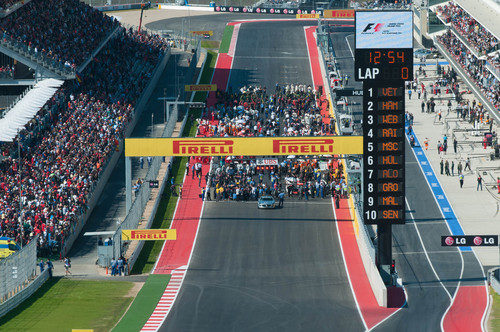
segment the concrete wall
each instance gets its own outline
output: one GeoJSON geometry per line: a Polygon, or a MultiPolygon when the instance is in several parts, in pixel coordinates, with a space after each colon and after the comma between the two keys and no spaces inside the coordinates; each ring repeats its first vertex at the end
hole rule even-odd
{"type": "Polygon", "coordinates": [[[38,290],[49,277],[48,269],[46,269],[33,281],[25,288],[19,292],[16,296],[12,297],[0,305],[0,317],[4,316],[10,311],[15,308],[34,293],[37,289],[38,290]]]}
{"type": "MultiPolygon", "coordinates": [[[[73,233],[67,238],[61,251],[63,257],[66,255],[82,230],[97,203],[104,188],[123,151],[123,141],[121,141],[118,150],[113,154],[100,177],[96,186],[89,200],[89,207],[84,215],[80,216],[76,224],[73,229],[73,233]]],[[[124,136],[128,138],[134,128],[148,101],[170,57],[171,53],[170,49],[169,49],[157,66],[153,75],[148,85],[142,94],[135,108],[131,121],[128,125],[124,136]]]]}

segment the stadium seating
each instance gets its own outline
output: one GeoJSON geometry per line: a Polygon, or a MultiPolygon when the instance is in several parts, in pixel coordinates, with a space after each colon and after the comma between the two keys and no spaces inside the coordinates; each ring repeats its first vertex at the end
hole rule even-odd
{"type": "MultiPolygon", "coordinates": [[[[448,51],[462,67],[483,93],[496,109],[500,109],[500,85],[493,74],[486,66],[486,61],[478,59],[449,29],[445,34],[437,37],[438,42],[445,47],[448,51]]],[[[499,63],[498,58],[490,60],[492,64],[498,67],[499,63]]]]}
{"type": "Polygon", "coordinates": [[[464,38],[475,51],[482,55],[489,53],[497,48],[499,43],[498,39],[480,24],[475,19],[459,6],[450,1],[447,5],[437,7],[437,12],[446,23],[450,23],[455,30],[464,38]]]}
{"type": "Polygon", "coordinates": [[[159,36],[142,34],[121,28],[118,35],[109,41],[82,74],[81,81],[66,82],[28,124],[20,134],[22,162],[22,225],[18,224],[19,214],[19,196],[17,154],[17,143],[3,143],[0,147],[4,160],[0,162],[0,234],[21,240],[22,233],[24,244],[34,236],[40,233],[39,244],[41,250],[53,250],[61,247],[80,216],[86,211],[89,197],[110,157],[123,137],[125,129],[130,120],[136,102],[149,81],[155,67],[168,46],[159,36]]]}
{"type": "Polygon", "coordinates": [[[0,19],[0,29],[3,40],[13,40],[24,45],[31,52],[36,55],[40,54],[68,67],[76,68],[80,64],[87,60],[92,52],[106,36],[114,30],[119,24],[116,20],[77,0],[33,0],[27,4],[4,18],[0,19]]]}

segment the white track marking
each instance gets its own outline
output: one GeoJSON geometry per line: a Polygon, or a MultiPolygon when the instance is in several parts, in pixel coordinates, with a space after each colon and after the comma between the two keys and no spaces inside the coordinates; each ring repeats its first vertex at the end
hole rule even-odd
{"type": "Polygon", "coordinates": [[[371,328],[369,331],[371,331],[382,324],[383,323],[397,313],[402,309],[405,307],[408,302],[408,295],[405,287],[403,287],[404,292],[405,296],[405,301],[403,304],[403,305],[390,315],[385,318],[371,328]]]}
{"type": "MultiPolygon", "coordinates": [[[[416,222],[412,222],[416,231],[421,245],[424,251],[424,253],[431,268],[435,276],[447,294],[451,301],[452,296],[450,293],[444,285],[441,280],[435,269],[426,249],[425,244],[424,244],[419,230],[418,229],[416,222]]],[[[407,199],[405,197],[405,202],[407,207],[408,207],[409,212],[412,219],[413,220],[415,219],[413,213],[412,211],[411,213],[411,208],[407,199]]]]}
{"type": "Polygon", "coordinates": [[[353,297],[359,314],[362,322],[366,331],[368,331],[368,327],[365,321],[355,294],[354,290],[350,276],[347,266],[347,263],[345,258],[344,251],[340,234],[337,224],[337,219],[333,197],[331,199],[333,213],[335,221],[335,227],[337,231],[337,234],[339,242],[345,270],[353,297]]]}
{"type": "Polygon", "coordinates": [[[354,58],[354,53],[347,38],[348,37],[353,35],[352,33],[351,35],[347,35],[345,38],[347,44],[351,53],[353,58],[354,58]]]}
{"type": "Polygon", "coordinates": [[[315,89],[314,80],[312,66],[312,61],[310,57],[310,51],[308,43],[307,33],[306,29],[311,28],[310,26],[305,26],[304,28],[303,26],[304,32],[305,42],[307,50],[308,58],[309,63],[311,80],[314,91],[315,89]]]}

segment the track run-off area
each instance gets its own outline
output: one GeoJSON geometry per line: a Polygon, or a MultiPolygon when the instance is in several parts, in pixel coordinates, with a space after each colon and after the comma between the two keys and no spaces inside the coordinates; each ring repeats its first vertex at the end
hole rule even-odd
{"type": "MultiPolygon", "coordinates": [[[[171,228],[177,229],[177,241],[166,241],[153,272],[157,274],[172,274],[171,281],[142,331],[363,331],[480,331],[484,329],[488,300],[488,295],[483,270],[473,252],[441,247],[438,238],[453,232],[429,181],[429,170],[422,170],[421,150],[412,150],[407,143],[406,177],[407,223],[393,227],[393,250],[399,274],[403,281],[405,298],[392,308],[379,307],[368,280],[356,239],[352,208],[348,200],[341,200],[337,210],[329,199],[310,201],[285,200],[284,209],[258,210],[256,202],[218,202],[201,200],[198,180],[189,175],[184,178],[183,197],[178,201],[171,228]]],[[[277,84],[305,84],[317,87],[325,85],[325,74],[316,45],[314,21],[284,20],[254,20],[228,23],[234,29],[228,51],[219,53],[212,83],[234,90],[249,84],[257,84],[272,88],[277,84]]],[[[333,39],[336,56],[344,58],[350,56],[349,36],[353,31],[343,27],[333,39]]],[[[353,61],[342,60],[345,66],[353,66],[353,61]]],[[[215,98],[212,94],[207,101],[213,103],[215,98]]],[[[210,167],[204,164],[203,175],[210,167]]],[[[201,188],[206,185],[202,176],[201,188]]]]}

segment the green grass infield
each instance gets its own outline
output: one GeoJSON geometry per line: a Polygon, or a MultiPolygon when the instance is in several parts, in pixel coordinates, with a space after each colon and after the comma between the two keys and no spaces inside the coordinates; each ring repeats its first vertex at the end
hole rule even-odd
{"type": "Polygon", "coordinates": [[[123,281],[101,281],[54,278],[47,281],[30,297],[0,320],[0,331],[70,331],[74,329],[94,329],[94,331],[109,331],[121,317],[134,298],[129,293],[135,283],[123,281]]]}
{"type": "Polygon", "coordinates": [[[135,332],[140,331],[154,310],[164,291],[170,279],[170,275],[151,274],[148,278],[146,282],[137,295],[129,309],[113,330],[117,332],[135,332]]]}

